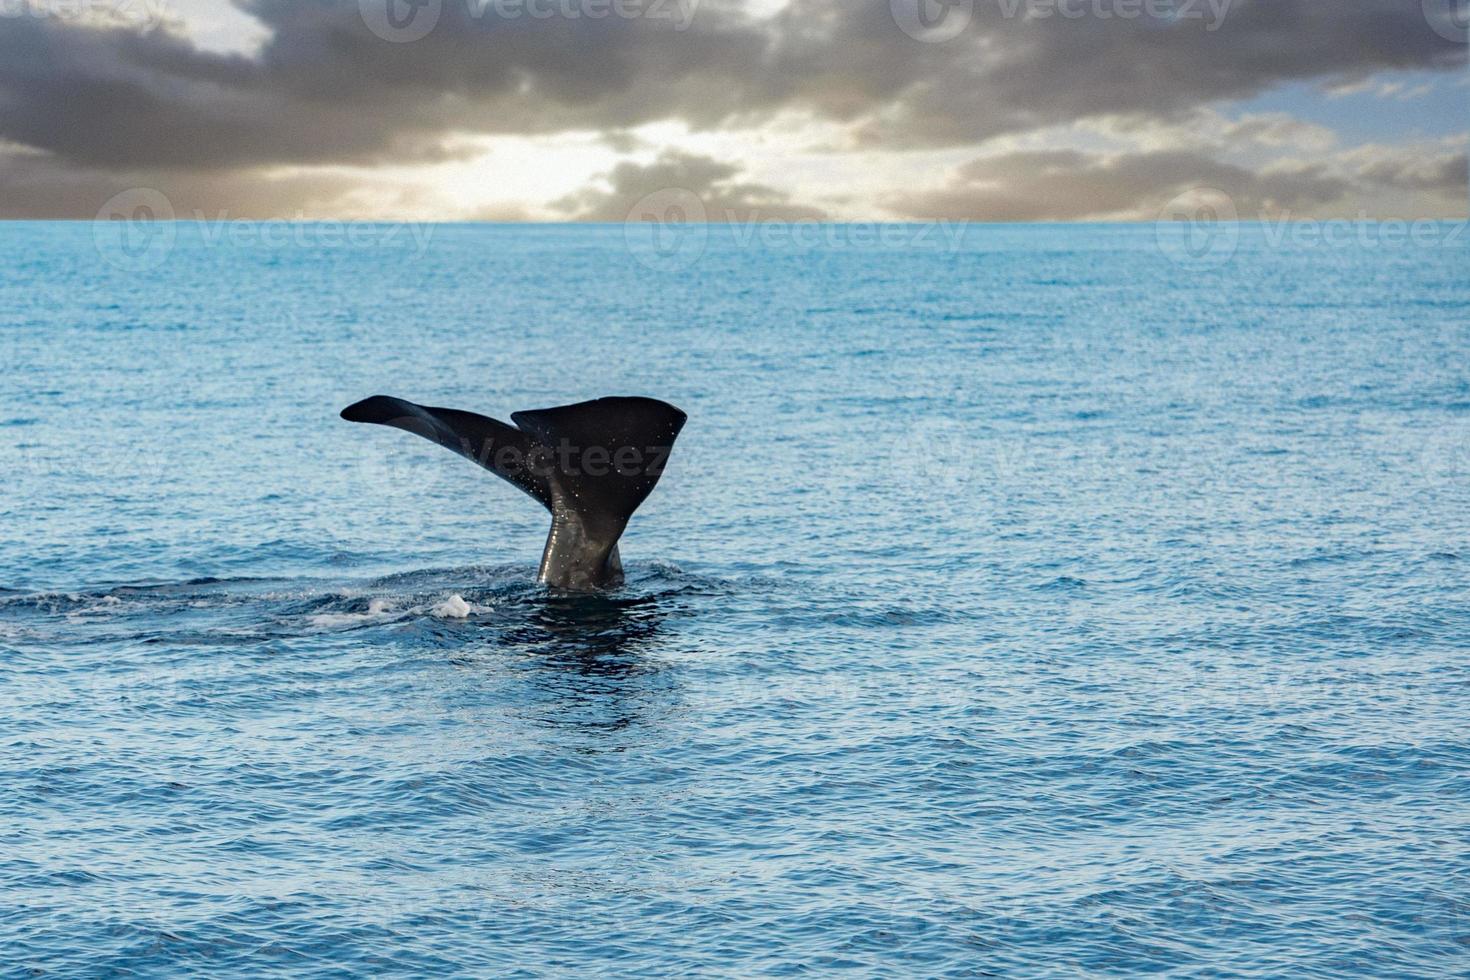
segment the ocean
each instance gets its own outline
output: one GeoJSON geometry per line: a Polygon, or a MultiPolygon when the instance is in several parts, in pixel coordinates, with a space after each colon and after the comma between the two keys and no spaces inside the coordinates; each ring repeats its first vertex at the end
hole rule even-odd
{"type": "Polygon", "coordinates": [[[9,265],[0,291],[0,972],[5,975],[498,976],[1077,975],[1442,977],[1470,972],[1470,244],[1464,226],[425,226],[115,222],[0,225],[9,265]],[[628,585],[607,596],[556,596],[534,584],[548,519],[535,503],[467,462],[406,434],[343,423],[338,410],[377,392],[497,416],[620,393],[667,399],[690,414],[663,481],[622,540],[628,585]]]}

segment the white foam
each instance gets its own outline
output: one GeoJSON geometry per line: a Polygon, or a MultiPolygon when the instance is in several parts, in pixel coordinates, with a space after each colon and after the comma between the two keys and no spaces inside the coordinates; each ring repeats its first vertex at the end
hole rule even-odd
{"type": "Polygon", "coordinates": [[[467,619],[474,609],[462,596],[456,594],[450,597],[432,609],[432,616],[443,619],[467,619]]]}
{"type": "MultiPolygon", "coordinates": [[[[71,611],[66,614],[68,620],[75,621],[83,617],[94,615],[99,615],[113,611],[114,607],[121,606],[122,600],[117,596],[109,594],[97,598],[94,604],[87,605],[71,611]]],[[[79,602],[81,597],[77,596],[79,602]]]]}
{"type": "Polygon", "coordinates": [[[383,618],[393,611],[388,599],[376,598],[369,601],[368,611],[361,613],[329,613],[313,616],[309,622],[313,627],[329,629],[358,625],[383,618]]]}
{"type": "MultiPolygon", "coordinates": [[[[322,629],[344,629],[386,620],[396,614],[393,601],[386,598],[370,599],[366,612],[328,613],[313,616],[309,621],[311,626],[322,629]]],[[[457,594],[453,594],[436,605],[427,607],[428,614],[436,618],[451,620],[464,620],[476,612],[476,607],[457,594]]],[[[426,606],[410,606],[401,611],[407,615],[422,615],[426,610],[426,606]]]]}

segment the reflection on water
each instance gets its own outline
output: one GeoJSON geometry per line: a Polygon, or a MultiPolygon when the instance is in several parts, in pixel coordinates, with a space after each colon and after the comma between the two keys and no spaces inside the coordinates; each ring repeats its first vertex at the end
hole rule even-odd
{"type": "Polygon", "coordinates": [[[658,595],[648,595],[628,598],[598,595],[548,594],[542,598],[531,618],[533,627],[542,630],[547,660],[582,673],[613,676],[626,673],[635,668],[638,651],[652,646],[664,617],[658,595]]]}
{"type": "Polygon", "coordinates": [[[672,674],[659,654],[660,633],[668,613],[669,597],[658,594],[583,595],[538,591],[519,591],[513,601],[498,604],[494,614],[475,624],[491,633],[489,655],[459,656],[461,662],[475,664],[478,669],[505,670],[506,658],[525,689],[517,694],[517,711],[539,724],[595,734],[621,731],[643,720],[662,703],[666,707],[673,690],[672,674]]]}
{"type": "Polygon", "coordinates": [[[662,619],[657,597],[619,598],[604,596],[547,595],[533,616],[534,623],[544,631],[545,638],[540,657],[546,668],[540,672],[540,685],[548,694],[561,698],[562,712],[542,718],[547,724],[595,733],[615,733],[646,721],[655,705],[671,696],[672,682],[656,663],[645,659],[643,652],[653,652],[662,619]]]}

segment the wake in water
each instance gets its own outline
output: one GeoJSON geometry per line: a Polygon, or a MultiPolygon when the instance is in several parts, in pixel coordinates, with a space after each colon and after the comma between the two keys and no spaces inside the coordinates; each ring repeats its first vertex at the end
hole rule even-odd
{"type": "Polygon", "coordinates": [[[0,594],[0,642],[45,643],[53,647],[85,646],[101,639],[156,644],[166,641],[235,646],[245,642],[352,633],[367,630],[395,633],[419,631],[445,641],[444,626],[487,629],[516,644],[542,628],[563,636],[562,625],[591,628],[590,636],[658,618],[664,610],[676,607],[681,596],[721,594],[732,586],[686,573],[671,565],[657,564],[633,569],[626,589],[607,595],[557,594],[532,584],[520,566],[482,567],[417,571],[361,581],[334,581],[322,579],[206,578],[176,583],[116,584],[88,591],[27,593],[10,589],[0,594]]]}

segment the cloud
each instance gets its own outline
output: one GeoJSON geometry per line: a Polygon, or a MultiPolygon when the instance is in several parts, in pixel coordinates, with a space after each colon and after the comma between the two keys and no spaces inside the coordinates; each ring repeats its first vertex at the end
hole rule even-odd
{"type": "Polygon", "coordinates": [[[354,3],[255,0],[249,8],[272,32],[256,57],[200,50],[183,38],[159,29],[142,35],[125,29],[91,29],[58,19],[0,18],[0,136],[78,163],[116,167],[232,168],[262,164],[436,160],[443,157],[443,142],[454,133],[531,133],[624,126],[666,117],[710,124],[745,107],[745,96],[733,80],[759,62],[764,35],[712,10],[695,30],[676,32],[677,22],[660,19],[587,19],[474,16],[466,2],[446,2],[440,27],[419,42],[395,45],[372,34],[354,3]]]}
{"type": "MultiPolygon", "coordinates": [[[[949,57],[923,57],[910,79],[891,71],[886,76],[890,84],[905,84],[899,97],[878,101],[859,134],[868,145],[927,145],[971,142],[1001,134],[1107,115],[1168,119],[1214,103],[1249,98],[1284,82],[1317,79],[1342,80],[1394,69],[1455,67],[1464,63],[1464,46],[1449,42],[1430,29],[1419,4],[1408,0],[1358,0],[1333,4],[1309,0],[1236,0],[1213,31],[1208,17],[1171,21],[1145,17],[1006,17],[1006,7],[1030,8],[1026,0],[976,4],[975,23],[955,44],[949,57]]],[[[884,25],[853,15],[835,29],[831,52],[858,51],[853,70],[859,77],[885,76],[862,58],[873,57],[884,25]]],[[[808,59],[827,53],[824,47],[804,55],[808,59]]],[[[821,0],[799,0],[807,8],[821,0]]]]}
{"type": "Polygon", "coordinates": [[[1372,78],[1362,78],[1326,87],[1326,94],[1331,99],[1338,99],[1350,96],[1368,94],[1382,100],[1393,99],[1400,102],[1407,102],[1423,98],[1431,94],[1435,87],[1431,84],[1422,84],[1410,87],[1401,81],[1385,81],[1372,78]]]}
{"type": "Polygon", "coordinates": [[[1349,191],[1350,184],[1314,164],[1257,172],[1190,152],[1163,151],[1110,155],[1060,150],[1015,153],[974,160],[960,167],[947,187],[894,197],[889,206],[907,218],[984,221],[1151,220],[1169,200],[1192,188],[1209,187],[1228,193],[1243,215],[1304,209],[1330,203],[1349,191]]]}
{"type": "MultiPolygon", "coordinates": [[[[908,218],[991,221],[1154,220],[1165,205],[1181,194],[1207,188],[1228,194],[1242,218],[1342,216],[1352,218],[1375,212],[1386,218],[1463,218],[1468,181],[1466,146],[1469,136],[1404,146],[1370,145],[1334,153],[1314,152],[1309,158],[1280,157],[1258,168],[1222,160],[1199,149],[1090,152],[1067,149],[1022,150],[975,158],[954,169],[944,186],[891,196],[886,203],[896,213],[908,218]]],[[[1226,127],[1226,132],[1240,130],[1266,143],[1310,149],[1315,137],[1276,117],[1254,117],[1226,127]]]]}
{"type": "Polygon", "coordinates": [[[364,218],[391,215],[409,218],[437,206],[416,187],[366,179],[355,174],[333,169],[268,174],[252,171],[201,172],[163,169],[114,170],[71,164],[34,151],[0,147],[0,220],[94,219],[104,204],[121,192],[139,189],[155,190],[167,197],[177,217],[208,220],[364,218]]]}
{"type": "MultiPolygon", "coordinates": [[[[1262,200],[1336,180],[1302,165],[1296,177],[1211,163],[1221,153],[1177,135],[1212,107],[1304,79],[1341,91],[1385,71],[1430,71],[1463,65],[1466,49],[1432,31],[1417,0],[1177,0],[1180,17],[1036,15],[1066,0],[977,0],[966,28],[944,43],[923,43],[899,29],[890,0],[794,0],[764,17],[739,0],[493,0],[443,0],[439,20],[421,40],[396,44],[372,33],[357,0],[238,0],[237,7],[258,26],[254,48],[197,43],[175,26],[148,30],[54,17],[0,17],[0,139],[41,156],[9,152],[17,170],[0,178],[0,213],[84,216],[123,186],[157,187],[214,211],[391,207],[394,191],[373,185],[362,173],[478,159],[480,137],[584,133],[620,153],[646,153],[649,127],[690,134],[749,132],[805,119],[811,131],[846,135],[831,146],[851,156],[983,147],[1052,128],[1102,123],[1175,133],[1176,141],[1145,153],[1073,163],[1077,177],[1102,197],[1091,206],[1064,188],[1055,204],[1035,198],[1037,175],[1005,170],[1003,154],[990,159],[1017,184],[1014,193],[972,176],[903,198],[914,209],[942,201],[964,213],[1129,214],[1136,182],[1150,173],[1167,182],[1189,169],[1233,179],[1262,200]],[[578,16],[501,15],[532,6],[578,16]],[[587,15],[618,6],[634,15],[587,15]]],[[[639,188],[666,178],[700,183],[717,209],[813,214],[772,188],[741,182],[736,170],[687,149],[646,164],[624,164],[578,195],[558,202],[560,214],[609,217],[639,188]]],[[[1247,119],[1215,138],[1287,152],[1328,152],[1334,133],[1279,115],[1247,119]]],[[[454,216],[543,212],[544,201],[467,202],[454,216]]],[[[1128,0],[1107,0],[1096,11],[1145,8],[1128,0]]],[[[1414,177],[1444,187],[1443,175],[1414,177]]],[[[833,187],[831,200],[859,192],[833,187]]],[[[1366,172],[1355,186],[1378,186],[1366,172]]]]}
{"type": "Polygon", "coordinates": [[[1217,145],[1224,147],[1239,146],[1245,142],[1271,148],[1292,148],[1324,153],[1333,148],[1338,140],[1335,132],[1323,126],[1307,123],[1282,113],[1248,115],[1226,126],[1221,134],[1217,145]]]}
{"type": "Polygon", "coordinates": [[[1354,165],[1356,176],[1364,182],[1393,189],[1437,193],[1449,198],[1459,198],[1462,205],[1470,183],[1470,167],[1464,147],[1411,148],[1370,145],[1345,154],[1344,159],[1354,165]]]}
{"type": "Polygon", "coordinates": [[[622,162],[591,186],[552,204],[553,208],[580,222],[622,222],[638,216],[640,202],[658,204],[666,198],[672,206],[682,199],[696,205],[697,214],[677,213],[676,220],[781,221],[823,220],[824,211],[791,202],[787,195],[768,186],[738,181],[739,168],[698,154],[667,152],[649,164],[622,162]]]}
{"type": "Polygon", "coordinates": [[[259,164],[435,160],[449,135],[621,129],[660,120],[677,120],[695,129],[752,125],[787,110],[850,123],[866,146],[969,144],[996,135],[1105,114],[1168,116],[1222,100],[1243,98],[1292,79],[1350,79],[1386,69],[1451,67],[1464,61],[1464,49],[1431,31],[1418,4],[1407,0],[1237,0],[1214,31],[1207,19],[1007,17],[1010,2],[978,2],[968,31],[944,45],[920,43],[898,29],[888,0],[794,0],[776,16],[757,20],[739,4],[704,1],[686,24],[674,16],[502,16],[479,0],[446,0],[434,30],[414,43],[391,44],[370,31],[355,1],[250,0],[244,5],[269,34],[254,56],[206,50],[169,31],[97,28],[55,18],[0,18],[0,136],[78,163],[118,168],[152,166],[226,169],[259,164]]]}
{"type": "Polygon", "coordinates": [[[195,210],[212,217],[223,211],[235,217],[279,217],[295,215],[313,201],[329,198],[341,204],[342,186],[326,176],[285,182],[268,182],[242,174],[224,183],[218,176],[187,173],[116,172],[58,162],[34,151],[0,151],[0,220],[94,219],[105,202],[117,194],[133,188],[157,189],[173,202],[179,216],[190,217],[195,210]]]}

